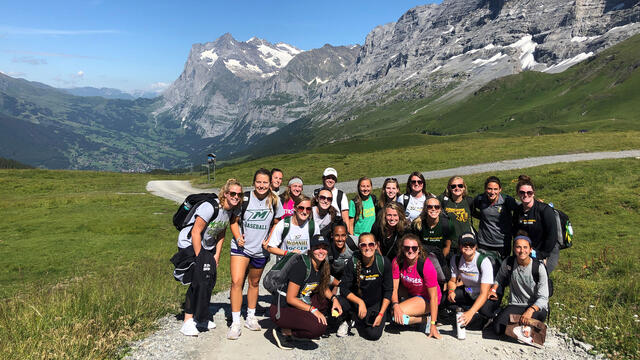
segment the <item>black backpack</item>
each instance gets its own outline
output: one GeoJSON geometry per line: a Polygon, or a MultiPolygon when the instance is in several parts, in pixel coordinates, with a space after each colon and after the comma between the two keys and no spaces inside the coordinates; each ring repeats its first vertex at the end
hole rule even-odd
{"type": "MultiPolygon", "coordinates": [[[[532,266],[532,275],[534,280],[537,285],[540,279],[539,272],[539,265],[545,266],[543,262],[539,261],[538,259],[532,258],[533,263],[532,266]]],[[[506,259],[507,263],[508,277],[509,281],[510,281],[512,274],[515,268],[515,256],[510,256],[506,259]]],[[[553,294],[553,282],[548,274],[547,270],[548,287],[549,293],[549,299],[553,294]]]]}
{"type": "Polygon", "coordinates": [[[556,221],[557,231],[557,237],[560,250],[570,248],[573,243],[573,230],[571,222],[567,214],[553,207],[553,203],[546,204],[551,207],[554,212],[556,221]]]}
{"type": "Polygon", "coordinates": [[[276,314],[276,319],[280,319],[280,297],[283,296],[286,298],[286,291],[288,284],[288,276],[292,267],[300,261],[303,261],[306,267],[305,283],[307,281],[311,273],[311,261],[308,255],[299,253],[289,252],[278,261],[266,274],[263,279],[263,285],[273,296],[278,296],[277,305],[278,310],[276,314]]]}
{"type": "MultiPolygon", "coordinates": [[[[213,193],[200,193],[196,194],[192,194],[187,197],[178,208],[173,217],[173,224],[178,231],[195,224],[189,222],[198,207],[205,202],[209,202],[213,206],[214,212],[211,221],[217,217],[219,210],[219,200],[217,195],[213,193]]],[[[187,238],[191,238],[191,233],[189,233],[187,238]]]]}

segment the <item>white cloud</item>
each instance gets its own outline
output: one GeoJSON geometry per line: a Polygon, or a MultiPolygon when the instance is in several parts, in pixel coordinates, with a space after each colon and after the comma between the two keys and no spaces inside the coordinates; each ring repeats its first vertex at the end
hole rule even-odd
{"type": "Polygon", "coordinates": [[[84,72],[81,70],[80,69],[77,73],[72,75],[73,78],[83,78],[84,76],[84,72]]]}
{"type": "Polygon", "coordinates": [[[85,35],[108,34],[113,34],[120,33],[120,31],[112,29],[92,30],[87,29],[77,30],[50,29],[27,28],[8,26],[0,26],[0,32],[13,35],[56,35],[60,36],[85,35]]]}

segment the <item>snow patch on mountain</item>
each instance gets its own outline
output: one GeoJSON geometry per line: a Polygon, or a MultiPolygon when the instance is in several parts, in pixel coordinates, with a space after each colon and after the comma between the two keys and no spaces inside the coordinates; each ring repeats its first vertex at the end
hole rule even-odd
{"type": "Polygon", "coordinates": [[[532,40],[532,35],[526,35],[516,42],[508,46],[510,47],[518,49],[521,53],[519,58],[522,70],[530,69],[538,64],[535,60],[533,54],[537,45],[537,43],[532,40]]]}
{"type": "Polygon", "coordinates": [[[201,61],[202,60],[208,59],[210,60],[206,63],[209,65],[214,65],[218,58],[218,56],[212,49],[204,51],[203,51],[200,56],[201,61]]]}
{"type": "Polygon", "coordinates": [[[543,70],[543,72],[550,73],[557,73],[561,72],[574,65],[584,60],[585,60],[594,55],[593,51],[588,53],[581,53],[569,59],[564,60],[558,63],[543,70]]]}
{"type": "Polygon", "coordinates": [[[474,64],[480,66],[489,64],[494,63],[499,60],[505,57],[507,57],[508,56],[500,52],[492,57],[488,59],[477,59],[472,62],[474,64]]]}
{"type": "Polygon", "coordinates": [[[261,58],[270,65],[278,68],[282,68],[288,64],[294,56],[298,54],[302,51],[285,44],[281,43],[274,48],[264,44],[262,44],[257,47],[259,52],[262,54],[261,58]]]}
{"type": "Polygon", "coordinates": [[[233,59],[228,60],[224,61],[225,67],[234,74],[250,72],[254,73],[258,73],[262,74],[263,72],[258,66],[250,64],[243,65],[240,61],[233,59]]]}

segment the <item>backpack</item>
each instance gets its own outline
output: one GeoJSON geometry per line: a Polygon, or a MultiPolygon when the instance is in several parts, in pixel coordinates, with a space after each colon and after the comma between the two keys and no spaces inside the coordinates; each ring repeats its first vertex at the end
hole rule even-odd
{"type": "Polygon", "coordinates": [[[280,299],[283,295],[286,299],[286,288],[288,285],[288,276],[292,267],[300,261],[303,261],[306,267],[306,272],[305,281],[307,281],[311,272],[311,261],[308,255],[299,253],[289,252],[276,263],[263,278],[263,286],[273,295],[278,297],[277,304],[278,310],[276,314],[276,319],[280,319],[280,299]]]}
{"type": "MultiPolygon", "coordinates": [[[[532,268],[532,275],[535,282],[537,285],[539,282],[539,266],[540,264],[546,267],[543,262],[539,261],[538,259],[532,258],[533,263],[532,268]]],[[[508,279],[510,280],[513,272],[515,268],[515,256],[510,256],[505,260],[507,261],[508,279]]],[[[553,282],[549,276],[547,271],[548,286],[549,294],[549,299],[553,294],[553,282]]]]}
{"type": "Polygon", "coordinates": [[[407,194],[403,194],[401,195],[402,199],[402,203],[404,210],[405,208],[405,214],[410,198],[411,197],[407,194]]]}
{"type": "MultiPolygon", "coordinates": [[[[188,195],[186,198],[178,208],[173,217],[173,224],[178,231],[195,224],[195,222],[189,224],[189,221],[193,216],[198,207],[205,202],[209,202],[213,207],[214,211],[211,220],[214,220],[217,216],[219,212],[219,200],[217,195],[213,193],[199,193],[188,195]]],[[[191,233],[189,233],[187,238],[191,238],[191,233]]]]}
{"type": "MultiPolygon", "coordinates": [[[[284,241],[289,232],[291,224],[291,217],[289,216],[284,219],[284,226],[281,237],[281,241],[284,241]]],[[[309,240],[310,238],[310,241],[314,234],[315,230],[315,224],[313,219],[313,215],[309,217],[308,224],[309,240]]]]}
{"type": "MultiPolygon", "coordinates": [[[[338,189],[337,192],[337,197],[336,202],[338,206],[339,210],[338,212],[337,217],[341,217],[342,205],[341,205],[344,194],[344,192],[338,189]]],[[[321,189],[322,188],[318,188],[314,190],[314,198],[317,198],[318,195],[321,189]]]]}
{"type": "Polygon", "coordinates": [[[571,222],[567,214],[559,210],[554,208],[553,203],[546,204],[551,207],[554,212],[556,221],[557,229],[557,237],[560,250],[570,248],[573,243],[573,230],[571,222]]]}

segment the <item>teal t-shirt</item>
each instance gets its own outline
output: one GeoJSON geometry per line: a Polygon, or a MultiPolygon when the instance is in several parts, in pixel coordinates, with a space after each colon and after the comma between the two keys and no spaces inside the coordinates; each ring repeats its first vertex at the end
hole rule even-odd
{"type": "MultiPolygon", "coordinates": [[[[367,200],[363,201],[363,208],[359,218],[354,220],[354,235],[358,237],[361,233],[370,232],[372,227],[375,222],[376,217],[375,210],[375,206],[371,196],[367,200]]],[[[349,218],[355,217],[355,204],[352,199],[349,202],[349,218]]]]}

